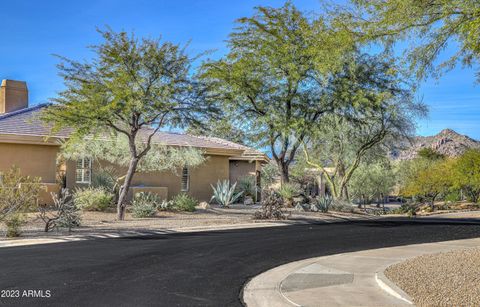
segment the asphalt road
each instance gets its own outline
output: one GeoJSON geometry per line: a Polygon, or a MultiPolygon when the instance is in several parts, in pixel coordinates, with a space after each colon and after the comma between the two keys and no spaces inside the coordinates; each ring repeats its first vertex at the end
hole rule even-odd
{"type": "Polygon", "coordinates": [[[459,220],[452,222],[447,220],[429,221],[385,221],[352,222],[337,224],[303,225],[269,228],[162,235],[131,238],[109,239],[8,248],[0,248],[0,290],[19,290],[20,296],[29,295],[25,290],[42,290],[44,297],[50,291],[50,298],[0,298],[0,304],[8,305],[57,306],[241,306],[241,289],[248,279],[270,268],[292,261],[318,256],[382,247],[476,237],[480,237],[480,224],[459,220]]]}

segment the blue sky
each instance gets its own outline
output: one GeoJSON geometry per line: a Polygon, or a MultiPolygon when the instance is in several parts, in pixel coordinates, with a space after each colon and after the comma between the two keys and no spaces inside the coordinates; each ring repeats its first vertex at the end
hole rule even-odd
{"type": "MultiPolygon", "coordinates": [[[[160,35],[165,39],[178,43],[185,43],[191,40],[190,51],[194,53],[215,49],[214,57],[219,57],[226,51],[225,44],[228,34],[234,26],[234,20],[239,17],[251,15],[255,5],[281,6],[284,0],[241,0],[237,1],[213,0],[141,0],[131,1],[109,0],[59,1],[55,0],[35,1],[16,0],[3,2],[0,12],[2,27],[0,43],[0,80],[5,78],[28,81],[31,104],[45,102],[63,88],[61,80],[57,75],[55,64],[59,61],[51,54],[57,54],[80,60],[92,56],[85,47],[99,42],[99,37],[94,28],[108,25],[117,30],[135,31],[138,36],[149,36],[156,37],[160,35]]],[[[474,70],[459,67],[437,80],[430,79],[423,83],[417,95],[430,107],[429,118],[420,121],[418,133],[422,135],[434,134],[445,128],[450,128],[480,140],[480,88],[475,83],[474,70]]],[[[293,0],[294,4],[306,11],[319,11],[321,7],[318,0],[293,0]]],[[[447,55],[453,50],[446,50],[447,55]]]]}

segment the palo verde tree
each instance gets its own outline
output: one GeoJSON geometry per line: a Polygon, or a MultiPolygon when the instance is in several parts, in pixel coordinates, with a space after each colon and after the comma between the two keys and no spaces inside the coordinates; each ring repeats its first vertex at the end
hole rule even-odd
{"type": "Polygon", "coordinates": [[[438,73],[446,69],[452,68],[456,63],[460,62],[464,65],[471,66],[480,60],[480,2],[476,0],[351,0],[354,6],[350,14],[353,18],[353,24],[359,25],[363,38],[384,43],[390,50],[399,41],[406,41],[410,44],[405,49],[406,55],[410,61],[411,68],[416,71],[419,77],[424,77],[430,72],[438,73]],[[441,53],[447,46],[454,42],[458,43],[457,52],[435,68],[436,61],[441,53]]]}
{"type": "Polygon", "coordinates": [[[95,56],[91,61],[79,62],[62,57],[62,63],[57,66],[67,88],[52,100],[56,103],[44,112],[43,120],[52,124],[52,131],[68,128],[73,130],[68,142],[77,142],[88,135],[115,134],[122,135],[128,142],[129,162],[123,185],[120,191],[117,204],[118,218],[123,220],[126,206],[126,197],[138,165],[152,148],[152,139],[162,127],[174,127],[201,121],[202,115],[214,110],[202,100],[196,83],[192,80],[190,70],[193,59],[186,54],[184,48],[169,42],[162,42],[158,39],[143,38],[139,39],[124,32],[99,31],[103,38],[103,43],[92,47],[95,56]]]}
{"type": "Polygon", "coordinates": [[[445,195],[453,185],[452,175],[453,173],[454,161],[451,159],[439,159],[429,160],[425,158],[419,157],[410,162],[410,168],[414,171],[410,171],[404,186],[401,189],[401,194],[410,197],[419,197],[422,199],[428,200],[431,210],[433,211],[435,202],[440,195],[445,195]]]}
{"type": "Polygon", "coordinates": [[[303,146],[306,163],[317,169],[324,175],[334,198],[349,199],[347,187],[349,182],[357,168],[364,162],[371,162],[388,154],[389,146],[409,137],[414,133],[414,119],[425,112],[423,105],[415,101],[412,88],[395,68],[395,64],[378,56],[359,55],[351,62],[347,63],[342,71],[334,76],[329,89],[329,98],[335,101],[331,103],[344,105],[337,113],[327,116],[316,128],[310,140],[303,146]]]}
{"type": "Polygon", "coordinates": [[[455,187],[461,189],[468,197],[472,202],[478,202],[480,195],[480,150],[476,149],[469,149],[464,154],[457,158],[454,164],[453,173],[453,183],[455,187]]]}
{"type": "Polygon", "coordinates": [[[395,173],[389,161],[385,158],[373,163],[362,163],[355,172],[349,183],[349,191],[352,199],[356,199],[360,201],[360,204],[369,204],[376,200],[379,206],[381,202],[383,203],[384,198],[392,191],[396,182],[395,173]]]}
{"type": "Polygon", "coordinates": [[[228,40],[229,52],[225,57],[217,61],[209,61],[203,65],[201,75],[209,87],[211,96],[224,104],[224,108],[231,118],[242,118],[241,122],[235,122],[241,130],[247,130],[252,137],[251,141],[262,147],[268,147],[280,171],[282,184],[289,181],[289,167],[303,141],[308,135],[312,127],[324,115],[336,109],[330,100],[323,99],[323,91],[330,75],[341,67],[342,60],[354,47],[349,33],[341,28],[337,29],[321,18],[315,19],[309,18],[294,7],[289,1],[281,8],[257,7],[255,16],[242,18],[237,21],[238,26],[228,40]]]}

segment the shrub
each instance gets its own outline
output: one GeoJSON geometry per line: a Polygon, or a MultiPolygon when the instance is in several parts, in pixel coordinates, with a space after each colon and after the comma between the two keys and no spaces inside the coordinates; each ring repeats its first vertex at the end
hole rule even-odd
{"type": "Polygon", "coordinates": [[[282,185],[280,189],[279,188],[278,193],[282,198],[286,206],[289,207],[293,206],[293,198],[299,194],[298,189],[295,185],[286,183],[282,185]]]}
{"type": "Polygon", "coordinates": [[[154,216],[156,212],[158,207],[162,204],[162,200],[156,193],[142,192],[135,194],[135,195],[131,203],[132,205],[132,213],[133,217],[140,218],[150,217],[154,216]]]}
{"type": "Polygon", "coordinates": [[[97,188],[102,188],[106,190],[107,191],[113,191],[116,184],[116,178],[119,176],[116,176],[116,171],[112,168],[108,167],[104,167],[99,169],[92,174],[92,187],[97,188]]]}
{"type": "Polygon", "coordinates": [[[20,213],[14,213],[16,214],[9,215],[5,221],[5,225],[7,226],[7,231],[6,236],[9,237],[19,237],[21,234],[21,227],[26,223],[25,220],[24,215],[20,213]]]}
{"type": "Polygon", "coordinates": [[[462,200],[461,193],[459,190],[453,190],[444,196],[444,198],[445,202],[449,202],[454,203],[462,200]]]}
{"type": "Polygon", "coordinates": [[[183,211],[191,212],[195,211],[195,208],[198,203],[198,201],[192,197],[186,194],[177,194],[172,200],[172,210],[183,211]]]}
{"type": "Polygon", "coordinates": [[[40,206],[39,209],[40,212],[39,217],[44,221],[45,225],[44,231],[47,232],[56,228],[67,228],[70,232],[73,227],[79,227],[81,219],[79,212],[79,208],[75,204],[72,196],[67,189],[61,189],[60,196],[54,193],[51,193],[54,203],[53,208],[48,208],[45,206],[40,206]]]}
{"type": "Polygon", "coordinates": [[[278,177],[279,177],[279,172],[278,165],[273,161],[271,161],[262,168],[261,175],[262,186],[267,188],[276,182],[278,177]]]}
{"type": "Polygon", "coordinates": [[[354,212],[354,208],[351,203],[346,201],[340,200],[336,199],[338,200],[333,200],[330,206],[330,210],[338,212],[352,213],[354,212]]]}
{"type": "Polygon", "coordinates": [[[331,205],[333,201],[333,199],[331,196],[327,195],[326,196],[314,198],[313,203],[321,212],[326,213],[330,210],[331,205]]]}
{"type": "Polygon", "coordinates": [[[395,209],[391,211],[394,214],[407,214],[408,216],[412,216],[416,215],[417,207],[416,205],[408,203],[400,205],[400,208],[395,209]]]}
{"type": "Polygon", "coordinates": [[[215,188],[212,184],[213,194],[211,201],[213,201],[214,200],[224,207],[228,207],[236,201],[242,194],[242,192],[235,193],[235,191],[236,183],[231,186],[229,180],[225,180],[223,181],[218,181],[216,186],[215,188]]]}
{"type": "Polygon", "coordinates": [[[171,201],[162,200],[157,206],[157,210],[161,211],[165,211],[172,210],[173,208],[173,202],[171,201]]]}
{"type": "Polygon", "coordinates": [[[271,219],[282,220],[286,218],[283,212],[282,213],[283,199],[279,194],[272,190],[267,190],[269,191],[265,191],[261,201],[262,206],[260,210],[254,213],[254,219],[271,219]]]}
{"type": "Polygon", "coordinates": [[[74,202],[77,207],[83,210],[92,211],[103,211],[107,209],[112,203],[113,198],[113,194],[107,191],[103,188],[97,188],[89,187],[84,189],[76,189],[74,197],[74,202]]]}
{"type": "Polygon", "coordinates": [[[237,190],[242,193],[244,197],[254,197],[256,193],[256,186],[255,177],[253,176],[244,176],[239,179],[238,184],[237,190]]]}
{"type": "Polygon", "coordinates": [[[39,192],[41,188],[40,179],[21,175],[20,169],[16,167],[13,167],[4,173],[0,174],[0,222],[9,219],[10,214],[13,216],[26,211],[36,206],[38,199],[39,192]]]}

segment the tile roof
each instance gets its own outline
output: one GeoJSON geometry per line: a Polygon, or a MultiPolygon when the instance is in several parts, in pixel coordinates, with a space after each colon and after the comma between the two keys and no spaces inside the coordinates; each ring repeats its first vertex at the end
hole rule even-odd
{"type": "MultiPolygon", "coordinates": [[[[39,118],[39,114],[43,108],[47,107],[51,104],[43,104],[1,115],[0,116],[0,134],[36,136],[40,136],[44,137],[49,136],[61,138],[68,138],[72,130],[67,129],[51,135],[50,132],[50,126],[42,122],[39,118]]],[[[259,158],[265,156],[262,152],[236,143],[213,137],[194,136],[186,134],[170,132],[158,131],[153,138],[154,142],[172,146],[190,146],[198,148],[225,150],[233,150],[237,152],[243,150],[242,156],[249,157],[253,156],[253,160],[258,156],[259,158]]],[[[142,131],[144,136],[148,136],[149,128],[142,131]]]]}
{"type": "MultiPolygon", "coordinates": [[[[42,122],[39,118],[39,114],[43,108],[49,106],[49,104],[40,104],[35,106],[0,115],[0,134],[14,134],[18,135],[41,136],[50,136],[50,129],[51,127],[42,122]]],[[[71,131],[66,130],[52,135],[52,136],[61,138],[68,137],[71,131]]]]}

